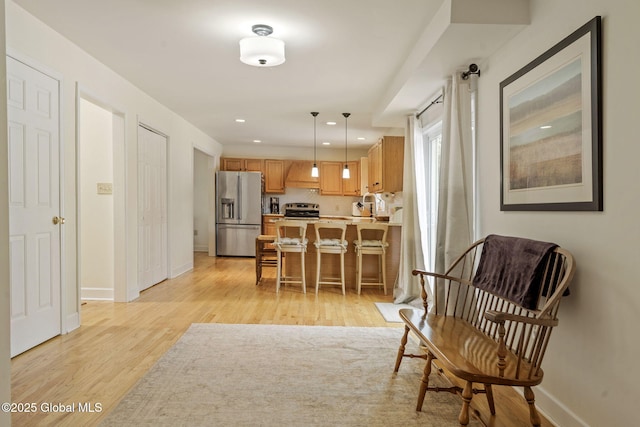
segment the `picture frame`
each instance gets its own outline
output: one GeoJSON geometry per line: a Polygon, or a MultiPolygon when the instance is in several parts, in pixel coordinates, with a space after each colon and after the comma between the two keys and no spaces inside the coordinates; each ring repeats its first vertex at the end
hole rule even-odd
{"type": "Polygon", "coordinates": [[[603,211],[602,144],[602,92],[601,17],[597,16],[534,60],[500,83],[500,113],[501,211],[603,211]]]}

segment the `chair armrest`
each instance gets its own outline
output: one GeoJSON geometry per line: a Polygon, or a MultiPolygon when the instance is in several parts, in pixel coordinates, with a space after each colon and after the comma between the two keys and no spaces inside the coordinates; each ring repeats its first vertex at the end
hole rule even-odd
{"type": "Polygon", "coordinates": [[[459,277],[450,276],[443,274],[431,272],[420,270],[413,270],[411,275],[418,276],[416,275],[433,277],[439,279],[449,280],[468,285],[471,285],[471,281],[463,279],[459,277]]]}
{"type": "Polygon", "coordinates": [[[493,310],[487,310],[484,314],[485,319],[495,323],[503,323],[506,321],[512,321],[530,324],[534,325],[549,326],[553,327],[558,325],[558,319],[542,318],[535,318],[529,317],[493,310]]]}

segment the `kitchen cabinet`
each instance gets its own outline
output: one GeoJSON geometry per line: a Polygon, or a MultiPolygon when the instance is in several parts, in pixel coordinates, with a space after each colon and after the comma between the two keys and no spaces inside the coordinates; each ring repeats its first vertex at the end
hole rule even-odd
{"type": "Polygon", "coordinates": [[[361,196],[360,187],[360,162],[356,160],[357,161],[348,161],[347,163],[350,173],[350,178],[346,179],[342,179],[342,194],[345,196],[361,196]]]}
{"type": "Polygon", "coordinates": [[[281,194],[285,192],[285,165],[284,160],[264,160],[264,193],[281,194]]]}
{"type": "Polygon", "coordinates": [[[269,215],[263,215],[262,234],[269,235],[276,235],[276,231],[275,222],[276,221],[283,219],[283,215],[277,215],[271,214],[269,215]]]}
{"type": "Polygon", "coordinates": [[[360,196],[360,182],[359,161],[349,161],[347,163],[350,173],[350,178],[346,179],[342,178],[344,166],[344,162],[320,162],[320,195],[360,196]]]}
{"type": "Polygon", "coordinates": [[[343,163],[339,162],[334,162],[324,161],[320,163],[319,171],[320,185],[320,195],[342,195],[342,173],[343,163]]]}
{"type": "Polygon", "coordinates": [[[385,136],[369,149],[368,156],[368,170],[369,192],[391,192],[402,191],[403,179],[404,143],[404,137],[396,136],[385,136]]]}
{"type": "Polygon", "coordinates": [[[231,158],[221,158],[221,171],[252,171],[263,172],[263,159],[253,159],[231,158]]]}

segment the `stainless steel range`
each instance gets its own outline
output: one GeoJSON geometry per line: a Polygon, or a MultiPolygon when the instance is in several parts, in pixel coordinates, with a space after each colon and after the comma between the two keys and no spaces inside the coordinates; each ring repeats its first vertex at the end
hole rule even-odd
{"type": "Polygon", "coordinates": [[[290,219],[303,219],[308,218],[310,219],[319,218],[319,205],[311,203],[288,203],[284,205],[284,214],[285,218],[290,219]]]}

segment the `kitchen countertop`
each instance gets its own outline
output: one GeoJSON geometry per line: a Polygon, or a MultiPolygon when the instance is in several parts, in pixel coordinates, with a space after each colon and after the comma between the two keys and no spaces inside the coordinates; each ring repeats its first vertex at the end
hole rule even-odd
{"type": "MultiPolygon", "coordinates": [[[[385,221],[378,221],[373,217],[361,217],[338,215],[320,215],[320,219],[315,219],[295,218],[295,220],[299,220],[304,221],[308,223],[314,223],[322,221],[337,222],[343,222],[347,224],[347,225],[351,225],[359,223],[382,222],[386,223],[390,226],[401,226],[401,223],[397,223],[385,221]]],[[[262,214],[266,217],[282,218],[284,214],[262,214]]]]}

